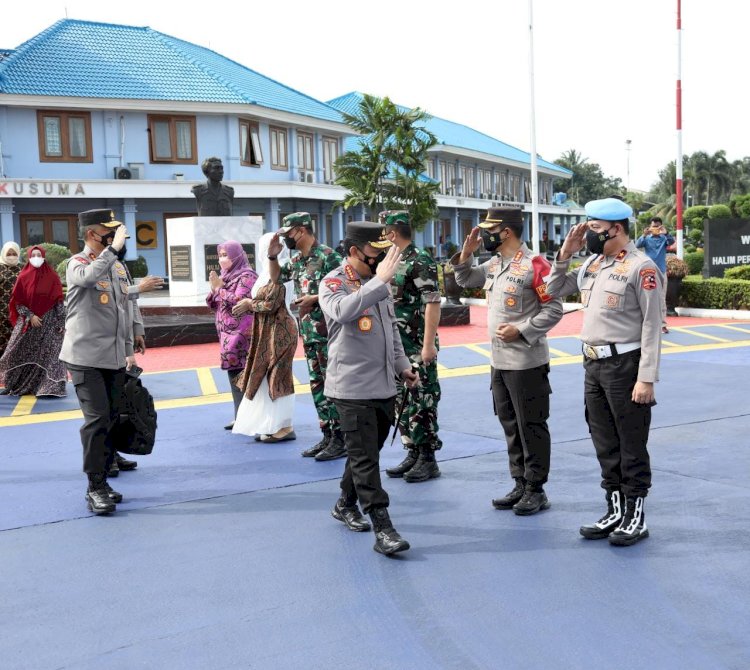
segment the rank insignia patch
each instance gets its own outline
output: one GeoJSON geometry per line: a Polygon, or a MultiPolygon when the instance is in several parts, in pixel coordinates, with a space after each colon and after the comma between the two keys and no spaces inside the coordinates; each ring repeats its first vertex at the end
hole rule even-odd
{"type": "Polygon", "coordinates": [[[641,285],[644,290],[652,290],[656,289],[657,285],[656,276],[656,271],[653,269],[645,269],[640,271],[641,281],[641,285]]]}

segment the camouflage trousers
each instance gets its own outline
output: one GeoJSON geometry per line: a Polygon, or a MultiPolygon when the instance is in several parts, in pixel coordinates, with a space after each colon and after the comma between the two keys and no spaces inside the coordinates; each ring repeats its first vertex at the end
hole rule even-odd
{"type": "MultiPolygon", "coordinates": [[[[436,361],[424,365],[421,356],[421,348],[409,347],[405,352],[412,363],[412,369],[419,373],[420,385],[411,391],[408,403],[399,422],[399,428],[404,449],[423,448],[429,448],[435,451],[442,447],[442,442],[438,436],[437,408],[441,395],[436,361]]],[[[399,381],[396,403],[396,413],[400,410],[406,389],[403,383],[399,381]]]]}
{"type": "Polygon", "coordinates": [[[303,346],[308,368],[311,392],[318,416],[321,429],[339,429],[339,415],[333,402],[325,396],[324,391],[325,378],[327,366],[327,341],[314,341],[308,342],[303,339],[303,346]]]}

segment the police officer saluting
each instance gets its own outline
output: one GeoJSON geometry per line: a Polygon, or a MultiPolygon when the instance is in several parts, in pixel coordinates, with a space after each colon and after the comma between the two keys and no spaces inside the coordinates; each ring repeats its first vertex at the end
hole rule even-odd
{"type": "Polygon", "coordinates": [[[71,258],[67,266],[66,329],[60,355],[69,370],[84,417],[84,424],[80,431],[83,448],[83,469],[88,478],[88,488],[85,497],[89,509],[96,514],[108,514],[115,511],[117,503],[122,501],[122,495],[113,490],[107,482],[107,475],[115,455],[112,447],[111,434],[119,414],[121,397],[127,369],[135,365],[132,323],[128,305],[127,274],[124,266],[116,259],[128,236],[126,228],[109,209],[96,209],[79,213],[79,228],[85,249],[71,258]]]}
{"type": "Polygon", "coordinates": [[[400,376],[409,387],[416,385],[418,378],[404,352],[399,333],[389,284],[399,265],[399,249],[386,239],[384,227],[374,222],[359,221],[347,223],[345,244],[348,255],[343,265],[326,276],[320,289],[319,300],[328,325],[328,344],[329,364],[325,384],[325,395],[333,400],[337,408],[348,455],[341,483],[341,495],[331,514],[354,531],[366,531],[371,528],[359,512],[357,501],[361,503],[364,512],[370,515],[376,536],[375,551],[388,555],[409,549],[409,544],[393,527],[388,512],[389,499],[381,484],[379,454],[394,420],[396,377],[400,376]]]}
{"type": "Polygon", "coordinates": [[[584,207],[589,221],[572,227],[560,250],[547,283],[547,294],[563,297],[580,291],[584,314],[581,336],[584,356],[586,416],[602,474],[602,488],[606,490],[607,511],[597,522],[580,528],[581,535],[588,539],[608,539],[613,545],[631,545],[649,535],[645,519],[644,500],[651,485],[651,471],[647,443],[651,418],[651,408],[655,403],[654,384],[658,379],[661,327],[661,275],[653,261],[637,249],[629,237],[629,218],[633,213],[631,207],[617,198],[607,198],[590,202],[584,207]],[[568,271],[571,256],[583,247],[585,242],[592,254],[579,270],[568,271]]]}
{"type": "Polygon", "coordinates": [[[512,509],[516,515],[531,515],[548,508],[550,504],[542,486],[547,482],[550,466],[551,439],[548,426],[550,386],[548,378],[550,367],[546,333],[563,318],[562,300],[553,300],[547,293],[543,278],[550,272],[550,264],[540,256],[535,256],[521,240],[524,228],[522,210],[509,208],[490,208],[484,221],[467,236],[461,252],[451,259],[457,284],[467,287],[484,287],[487,292],[488,308],[488,326],[492,347],[491,386],[495,411],[503,428],[507,444],[511,477],[515,478],[515,486],[508,494],[491,502],[496,509],[512,509]],[[476,269],[471,267],[472,255],[479,247],[481,237],[486,250],[496,255],[476,269]]]}

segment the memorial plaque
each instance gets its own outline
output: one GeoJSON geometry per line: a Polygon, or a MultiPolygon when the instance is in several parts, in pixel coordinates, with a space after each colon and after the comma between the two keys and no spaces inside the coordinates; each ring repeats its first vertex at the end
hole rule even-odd
{"type": "Polygon", "coordinates": [[[175,282],[192,282],[192,276],[191,249],[189,245],[169,246],[170,258],[170,281],[175,282]]]}
{"type": "MultiPolygon", "coordinates": [[[[209,275],[212,270],[219,274],[221,270],[218,260],[218,252],[217,248],[218,244],[204,244],[205,260],[205,280],[208,281],[209,275]]],[[[250,266],[255,268],[255,243],[250,243],[246,244],[241,244],[247,255],[250,266]]]]}
{"type": "Polygon", "coordinates": [[[705,240],[703,277],[713,277],[722,278],[726,269],[737,266],[750,264],[750,219],[707,219],[705,223],[704,236],[705,240]]]}

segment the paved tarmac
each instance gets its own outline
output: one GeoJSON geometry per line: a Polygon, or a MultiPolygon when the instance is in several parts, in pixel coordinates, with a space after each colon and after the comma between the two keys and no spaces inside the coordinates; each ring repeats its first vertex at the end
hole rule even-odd
{"type": "MultiPolygon", "coordinates": [[[[159,439],[153,455],[140,459],[139,468],[111,481],[127,498],[113,517],[93,517],[85,510],[75,396],[60,400],[0,399],[0,669],[48,669],[401,668],[599,668],[616,666],[700,670],[750,668],[747,511],[750,502],[748,434],[750,426],[750,323],[676,319],[665,339],[650,445],[655,481],[645,509],[652,536],[630,549],[580,539],[577,526],[599,517],[604,505],[596,459],[584,424],[579,344],[571,333],[552,337],[552,470],[548,487],[552,509],[528,518],[494,510],[489,500],[509,488],[506,454],[488,391],[488,348],[481,336],[441,349],[441,478],[420,485],[386,479],[395,525],[412,544],[412,550],[391,560],[372,552],[373,535],[351,533],[329,516],[343,462],[317,463],[298,454],[318,438],[303,361],[295,362],[297,384],[296,441],[267,446],[221,430],[231,409],[226,378],[196,346],[193,369],[183,365],[189,354],[173,350],[173,366],[189,368],[169,371],[169,350],[149,350],[142,364],[161,362],[160,372],[143,375],[159,406],[159,439]]],[[[403,453],[396,445],[383,449],[382,468],[400,461],[403,453]]]]}

